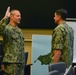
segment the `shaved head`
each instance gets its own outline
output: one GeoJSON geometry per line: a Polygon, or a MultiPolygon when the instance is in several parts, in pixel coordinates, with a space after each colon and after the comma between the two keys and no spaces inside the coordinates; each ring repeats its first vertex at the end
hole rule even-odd
{"type": "Polygon", "coordinates": [[[11,10],[10,15],[13,15],[15,11],[16,12],[21,12],[19,10],[13,9],[15,10],[11,10]]]}

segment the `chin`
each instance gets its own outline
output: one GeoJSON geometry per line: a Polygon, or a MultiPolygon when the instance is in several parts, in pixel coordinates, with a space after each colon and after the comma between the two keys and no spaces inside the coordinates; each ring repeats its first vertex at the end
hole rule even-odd
{"type": "Polygon", "coordinates": [[[16,24],[20,24],[20,22],[19,22],[16,24]]]}

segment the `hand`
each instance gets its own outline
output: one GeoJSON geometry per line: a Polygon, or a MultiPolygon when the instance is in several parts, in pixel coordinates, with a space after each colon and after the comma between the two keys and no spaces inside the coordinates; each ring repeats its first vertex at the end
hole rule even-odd
{"type": "Polygon", "coordinates": [[[10,16],[10,7],[8,7],[5,14],[4,18],[9,18],[10,16]]]}

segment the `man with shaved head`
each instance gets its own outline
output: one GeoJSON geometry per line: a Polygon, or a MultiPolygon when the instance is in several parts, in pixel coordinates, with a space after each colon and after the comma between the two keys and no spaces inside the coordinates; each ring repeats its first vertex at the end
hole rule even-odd
{"type": "Polygon", "coordinates": [[[20,24],[21,19],[21,15],[19,10],[14,10],[10,11],[10,7],[8,7],[5,14],[4,18],[0,21],[0,35],[4,36],[3,37],[3,47],[4,55],[3,59],[4,67],[4,75],[24,75],[24,67],[25,63],[24,48],[24,39],[23,34],[21,30],[18,26],[18,24],[20,24]],[[7,25],[8,19],[9,18],[10,19],[8,24],[7,25]]]}

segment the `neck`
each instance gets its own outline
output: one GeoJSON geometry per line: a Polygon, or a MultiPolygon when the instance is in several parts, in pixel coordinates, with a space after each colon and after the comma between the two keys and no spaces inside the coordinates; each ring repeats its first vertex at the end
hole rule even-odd
{"type": "Polygon", "coordinates": [[[10,22],[10,24],[14,27],[15,27],[17,26],[18,25],[13,22],[10,22]]]}
{"type": "Polygon", "coordinates": [[[63,22],[65,21],[61,19],[62,20],[58,21],[58,25],[59,25],[63,22]]]}

